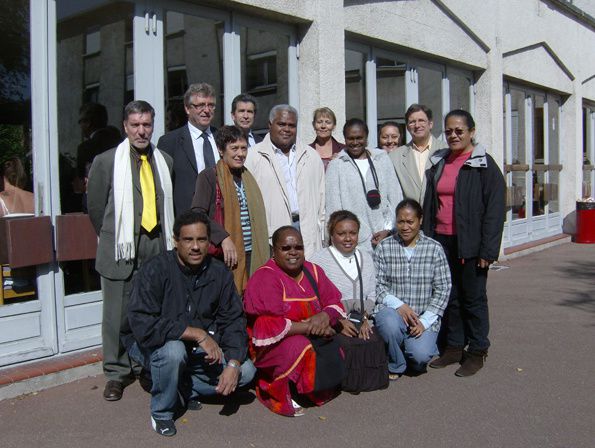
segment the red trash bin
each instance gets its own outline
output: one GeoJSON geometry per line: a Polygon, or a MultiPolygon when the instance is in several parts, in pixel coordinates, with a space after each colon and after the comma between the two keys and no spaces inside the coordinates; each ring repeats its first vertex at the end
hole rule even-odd
{"type": "Polygon", "coordinates": [[[575,243],[586,243],[595,244],[595,202],[588,202],[576,201],[576,228],[575,243]]]}

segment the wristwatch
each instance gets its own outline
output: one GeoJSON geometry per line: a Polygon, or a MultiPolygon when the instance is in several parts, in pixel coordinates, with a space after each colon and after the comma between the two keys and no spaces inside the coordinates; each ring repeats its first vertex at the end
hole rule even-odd
{"type": "Polygon", "coordinates": [[[239,370],[240,368],[240,363],[234,360],[230,360],[229,362],[228,360],[227,366],[229,366],[231,367],[239,370]]]}

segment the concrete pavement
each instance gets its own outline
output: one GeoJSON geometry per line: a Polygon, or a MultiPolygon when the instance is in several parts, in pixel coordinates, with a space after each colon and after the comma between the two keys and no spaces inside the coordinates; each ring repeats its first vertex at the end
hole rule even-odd
{"type": "Polygon", "coordinates": [[[0,446],[5,448],[50,447],[94,447],[138,446],[145,448],[166,446],[187,447],[374,447],[405,446],[428,447],[594,447],[595,440],[595,245],[564,244],[541,252],[501,263],[509,268],[490,272],[488,284],[492,327],[491,334],[492,346],[485,368],[473,377],[462,379],[454,376],[455,366],[416,377],[403,377],[387,390],[353,396],[346,393],[322,408],[309,408],[305,417],[291,419],[272,414],[257,401],[248,400],[237,409],[219,404],[205,405],[201,411],[187,413],[177,421],[178,435],[170,439],[159,436],[149,428],[149,397],[136,383],[129,387],[120,402],[108,403],[101,398],[104,380],[100,375],[29,395],[0,402],[0,446]]]}

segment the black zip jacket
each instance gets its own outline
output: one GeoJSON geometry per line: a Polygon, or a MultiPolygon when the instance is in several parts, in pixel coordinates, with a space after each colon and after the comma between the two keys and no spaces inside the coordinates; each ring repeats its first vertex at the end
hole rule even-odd
{"type": "Polygon", "coordinates": [[[128,349],[135,341],[143,348],[153,349],[163,346],[168,340],[179,340],[188,326],[200,328],[209,332],[222,349],[227,360],[235,359],[241,362],[246,358],[247,350],[246,320],[243,310],[243,305],[234,285],[232,273],[218,260],[208,257],[197,272],[193,272],[178,262],[177,253],[173,250],[156,256],[143,265],[136,275],[128,307],[128,320],[129,328],[124,328],[122,332],[123,343],[128,349]]]}
{"type": "MultiPolygon", "coordinates": [[[[456,230],[458,242],[458,258],[481,258],[491,261],[498,260],[505,216],[505,183],[503,175],[492,157],[488,154],[483,146],[477,144],[470,157],[461,168],[456,182],[455,193],[455,208],[456,230]]],[[[431,237],[435,236],[436,216],[439,205],[437,190],[437,185],[443,171],[446,160],[451,153],[450,149],[441,149],[431,156],[432,167],[426,171],[428,179],[424,203],[423,230],[425,234],[431,237]]]]}

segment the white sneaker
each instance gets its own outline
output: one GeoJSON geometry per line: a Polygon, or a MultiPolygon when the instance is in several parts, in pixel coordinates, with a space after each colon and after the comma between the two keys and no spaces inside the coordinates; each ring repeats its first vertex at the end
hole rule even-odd
{"type": "Polygon", "coordinates": [[[305,412],[304,408],[299,405],[296,401],[292,399],[292,404],[294,411],[293,417],[305,416],[305,412]]]}

